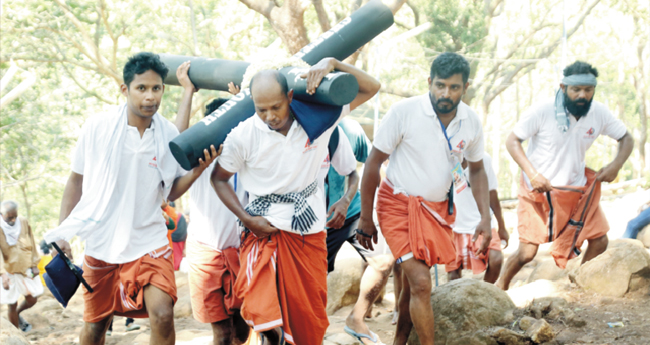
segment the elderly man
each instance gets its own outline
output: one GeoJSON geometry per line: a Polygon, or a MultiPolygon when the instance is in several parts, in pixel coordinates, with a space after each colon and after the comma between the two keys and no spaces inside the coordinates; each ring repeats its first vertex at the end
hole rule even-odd
{"type": "Polygon", "coordinates": [[[517,252],[506,261],[504,274],[496,285],[507,291],[512,279],[521,268],[535,257],[539,244],[553,242],[551,253],[559,267],[565,268],[568,260],[579,255],[582,242],[589,241],[581,263],[587,262],[605,251],[608,244],[607,234],[609,226],[599,203],[601,182],[612,182],[632,151],[633,141],[624,124],[613,116],[604,104],[593,101],[597,83],[598,71],[588,63],[577,61],[563,70],[564,77],[554,100],[533,107],[516,125],[506,142],[507,149],[523,172],[519,191],[518,224],[520,242],[517,252]],[[585,156],[587,150],[601,133],[619,141],[618,153],[612,162],[596,172],[586,167],[585,156]],[[527,153],[523,152],[522,141],[530,139],[527,153]]]}
{"type": "Polygon", "coordinates": [[[2,215],[0,222],[1,235],[0,236],[0,247],[4,264],[0,269],[2,274],[2,288],[0,292],[0,303],[8,305],[8,318],[11,323],[25,332],[31,330],[31,325],[23,320],[19,315],[23,311],[28,309],[35,305],[38,297],[43,293],[43,286],[39,277],[38,264],[40,260],[31,227],[26,219],[18,216],[18,206],[16,202],[8,200],[0,203],[0,211],[2,215]],[[18,307],[17,302],[19,295],[24,295],[24,300],[18,307]]]}
{"type": "MultiPolygon", "coordinates": [[[[241,315],[255,330],[264,334],[271,344],[287,343],[305,345],[321,344],[328,325],[326,306],[327,254],[325,224],[327,217],[323,192],[318,186],[317,178],[321,165],[327,156],[329,139],[336,126],[332,126],[312,142],[303,127],[295,120],[294,113],[300,110],[292,105],[293,90],[288,90],[286,79],[278,71],[264,70],[253,76],[250,89],[257,113],[237,126],[226,139],[223,153],[212,174],[212,182],[221,200],[235,214],[246,229],[240,251],[241,268],[234,291],[243,298],[241,315]],[[248,191],[251,203],[244,209],[229,180],[238,171],[244,189],[248,191]]],[[[332,58],[325,58],[315,65],[302,77],[307,77],[307,90],[313,94],[324,76],[336,69],[354,75],[359,83],[359,92],[355,99],[338,114],[338,120],[369,99],[379,90],[380,84],[365,72],[332,58]]]]}

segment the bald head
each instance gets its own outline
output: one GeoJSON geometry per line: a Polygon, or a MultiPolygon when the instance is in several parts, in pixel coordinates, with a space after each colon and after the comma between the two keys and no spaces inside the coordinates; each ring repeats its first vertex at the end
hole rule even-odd
{"type": "Polygon", "coordinates": [[[278,70],[262,70],[255,74],[251,80],[250,87],[251,97],[254,98],[254,93],[263,93],[268,96],[277,95],[286,96],[289,91],[286,78],[278,70]]]}
{"type": "Polygon", "coordinates": [[[250,87],[251,97],[254,103],[256,114],[266,123],[269,128],[282,134],[286,135],[293,121],[290,115],[290,103],[292,102],[293,90],[288,90],[286,78],[276,70],[262,70],[255,75],[251,80],[250,87]]]}
{"type": "Polygon", "coordinates": [[[4,200],[0,205],[0,212],[5,222],[12,226],[14,225],[17,217],[17,213],[18,205],[15,201],[9,200],[4,200]]]}

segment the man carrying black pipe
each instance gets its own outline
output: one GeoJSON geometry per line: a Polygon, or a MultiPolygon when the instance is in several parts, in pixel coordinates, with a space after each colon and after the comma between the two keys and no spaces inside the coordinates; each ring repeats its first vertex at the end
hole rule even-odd
{"type": "MultiPolygon", "coordinates": [[[[224,144],[224,151],[212,174],[212,183],[221,200],[238,218],[245,229],[240,253],[241,269],[234,291],[244,300],[241,312],[243,317],[256,331],[260,332],[273,344],[287,343],[305,345],[321,344],[329,322],[326,313],[327,293],[327,254],[325,225],[326,219],[325,199],[317,185],[317,177],[321,164],[327,155],[329,138],[336,125],[330,127],[311,142],[305,130],[297,121],[291,108],[293,90],[288,90],[286,79],[276,70],[263,70],[253,77],[250,88],[256,111],[256,115],[239,124],[229,135],[224,144]],[[252,201],[246,208],[242,206],[228,181],[237,171],[252,201]]],[[[380,87],[379,82],[360,69],[332,58],[325,58],[300,77],[307,78],[307,92],[313,94],[323,78],[329,73],[336,70],[352,74],[358,81],[359,91],[355,99],[340,112],[339,119],[374,96],[380,87]]]]}

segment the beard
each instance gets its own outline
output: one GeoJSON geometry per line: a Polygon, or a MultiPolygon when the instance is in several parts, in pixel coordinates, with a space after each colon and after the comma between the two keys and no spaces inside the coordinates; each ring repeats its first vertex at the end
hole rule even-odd
{"type": "Polygon", "coordinates": [[[580,117],[584,116],[589,112],[593,97],[590,101],[584,98],[577,98],[575,101],[571,100],[565,92],[564,95],[564,104],[567,111],[574,116],[579,119],[580,117]],[[582,105],[578,105],[578,103],[583,103],[582,105]]]}
{"type": "Polygon", "coordinates": [[[437,114],[447,114],[455,110],[460,102],[460,98],[456,103],[450,98],[442,98],[436,99],[435,96],[430,93],[430,100],[434,109],[437,114]]]}

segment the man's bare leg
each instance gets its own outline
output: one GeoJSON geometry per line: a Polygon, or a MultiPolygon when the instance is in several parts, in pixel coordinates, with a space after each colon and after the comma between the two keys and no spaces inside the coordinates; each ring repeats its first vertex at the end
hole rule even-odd
{"type": "MultiPolygon", "coordinates": [[[[372,305],[383,289],[386,284],[392,268],[394,260],[391,255],[383,255],[372,258],[367,258],[368,262],[368,266],[361,279],[360,286],[360,292],[359,297],[353,309],[346,320],[346,325],[357,333],[370,335],[370,331],[367,325],[365,324],[364,319],[368,311],[372,309],[372,305]]],[[[375,344],[368,339],[361,338],[364,344],[375,344]]]]}
{"type": "Polygon", "coordinates": [[[581,265],[591,260],[597,256],[605,252],[608,246],[608,238],[606,234],[598,238],[589,240],[588,241],[588,245],[587,250],[586,249],[581,265]]]}
{"type": "Polygon", "coordinates": [[[80,339],[80,345],[104,345],[105,341],[105,335],[108,328],[113,318],[112,315],[98,322],[94,323],[85,322],[81,330],[80,339]]]}
{"type": "Polygon", "coordinates": [[[244,344],[248,339],[250,335],[251,329],[249,325],[245,322],[241,315],[239,311],[235,311],[235,312],[232,318],[234,333],[234,344],[244,344]]]}
{"type": "Polygon", "coordinates": [[[462,265],[457,269],[448,273],[448,281],[450,281],[462,278],[462,269],[463,269],[462,265]]]}
{"type": "Polygon", "coordinates": [[[484,281],[493,284],[496,282],[499,277],[501,270],[503,262],[503,255],[501,251],[495,250],[489,250],[488,259],[488,266],[485,273],[484,277],[484,281]]]}
{"type": "Polygon", "coordinates": [[[146,309],[149,316],[151,330],[150,345],[174,345],[175,341],[175,336],[173,312],[173,298],[166,293],[153,285],[147,285],[144,289],[144,300],[146,309]]]}
{"type": "MultiPolygon", "coordinates": [[[[408,282],[408,292],[405,287],[403,293],[410,292],[410,300],[408,306],[409,316],[418,335],[421,345],[434,345],[434,317],[432,307],[430,302],[432,285],[430,273],[430,268],[423,262],[412,258],[401,263],[404,276],[408,282]]],[[[404,345],[409,335],[399,329],[401,325],[402,314],[406,314],[404,309],[400,308],[400,315],[398,321],[398,328],[397,332],[401,339],[405,336],[404,345]]],[[[396,333],[396,345],[397,343],[397,335],[396,333]]]]}
{"type": "Polygon", "coordinates": [[[232,340],[233,332],[233,326],[231,318],[217,322],[211,323],[211,325],[213,332],[213,345],[230,345],[232,340]]]}
{"type": "MultiPolygon", "coordinates": [[[[393,345],[405,345],[407,342],[413,325],[409,308],[411,296],[409,284],[408,280],[404,273],[404,271],[400,269],[401,290],[399,295],[397,297],[397,305],[399,306],[399,310],[397,322],[396,333],[393,345]]],[[[396,266],[401,266],[401,264],[396,264],[396,266]]]]}
{"type": "Polygon", "coordinates": [[[8,320],[17,328],[19,328],[19,316],[17,310],[17,301],[16,303],[8,305],[8,320]]]}
{"type": "Polygon", "coordinates": [[[37,298],[30,295],[26,295],[24,300],[17,309],[17,313],[18,315],[25,310],[26,310],[32,307],[36,304],[37,300],[37,298]]]}
{"type": "Polygon", "coordinates": [[[393,325],[397,324],[397,321],[399,313],[399,302],[400,294],[402,290],[402,273],[401,266],[397,264],[393,264],[393,281],[394,287],[395,305],[393,314],[393,318],[391,322],[393,325]]]}
{"type": "Polygon", "coordinates": [[[508,290],[511,281],[524,265],[533,260],[536,255],[538,249],[538,245],[534,244],[520,242],[517,251],[506,261],[504,273],[495,285],[503,290],[508,290]]]}

